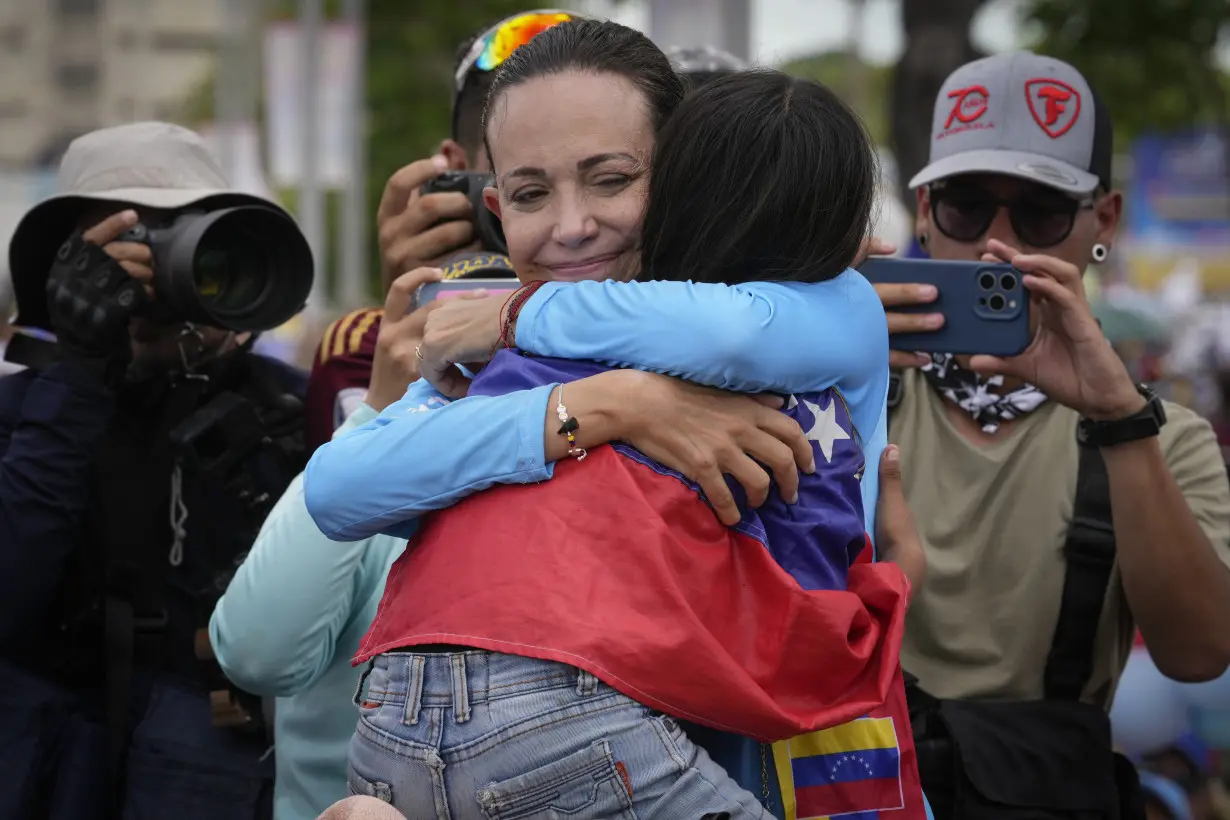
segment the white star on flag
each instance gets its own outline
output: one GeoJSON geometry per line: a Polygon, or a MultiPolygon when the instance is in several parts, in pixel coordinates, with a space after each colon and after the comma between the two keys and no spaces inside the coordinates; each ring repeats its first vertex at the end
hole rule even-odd
{"type": "Polygon", "coordinates": [[[836,399],[832,399],[827,407],[822,411],[819,406],[804,399],[802,403],[813,414],[814,422],[812,426],[805,434],[807,439],[818,443],[827,463],[831,463],[834,443],[839,440],[849,440],[850,436],[840,425],[836,419],[835,409],[836,399]]]}

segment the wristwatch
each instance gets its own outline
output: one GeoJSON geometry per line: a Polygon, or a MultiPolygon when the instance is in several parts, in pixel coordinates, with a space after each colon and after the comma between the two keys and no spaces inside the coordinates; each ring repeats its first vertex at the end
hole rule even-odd
{"type": "Polygon", "coordinates": [[[1139,411],[1127,417],[1108,421],[1081,419],[1078,424],[1077,439],[1080,445],[1092,447],[1107,447],[1157,436],[1167,420],[1161,399],[1153,389],[1143,384],[1136,384],[1137,391],[1147,400],[1146,406],[1139,411]]]}

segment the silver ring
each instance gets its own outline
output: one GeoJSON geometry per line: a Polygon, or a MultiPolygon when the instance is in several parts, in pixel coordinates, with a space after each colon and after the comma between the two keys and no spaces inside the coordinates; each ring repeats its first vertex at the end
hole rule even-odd
{"type": "Polygon", "coordinates": [[[415,352],[416,358],[421,361],[424,361],[424,357],[421,351],[421,345],[417,345],[415,352]]]}

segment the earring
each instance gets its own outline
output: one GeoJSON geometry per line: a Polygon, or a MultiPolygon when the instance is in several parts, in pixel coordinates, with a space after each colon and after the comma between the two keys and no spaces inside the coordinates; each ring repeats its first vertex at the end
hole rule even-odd
{"type": "Polygon", "coordinates": [[[1101,263],[1107,258],[1109,251],[1105,245],[1101,243],[1096,243],[1092,249],[1092,259],[1094,263],[1101,263]]]}
{"type": "Polygon", "coordinates": [[[928,236],[926,233],[922,233],[917,236],[917,241],[920,247],[925,248],[928,242],[928,236]]]}

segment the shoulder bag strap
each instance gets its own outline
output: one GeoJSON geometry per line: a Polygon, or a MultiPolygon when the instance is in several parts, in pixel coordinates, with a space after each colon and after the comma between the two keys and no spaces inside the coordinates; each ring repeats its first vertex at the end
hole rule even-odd
{"type": "Polygon", "coordinates": [[[1044,674],[1044,692],[1047,699],[1078,700],[1092,672],[1094,647],[1104,600],[1116,554],[1108,478],[1103,458],[1096,448],[1080,446],[1077,487],[1072,518],[1063,549],[1066,565],[1060,612],[1044,674]]]}

